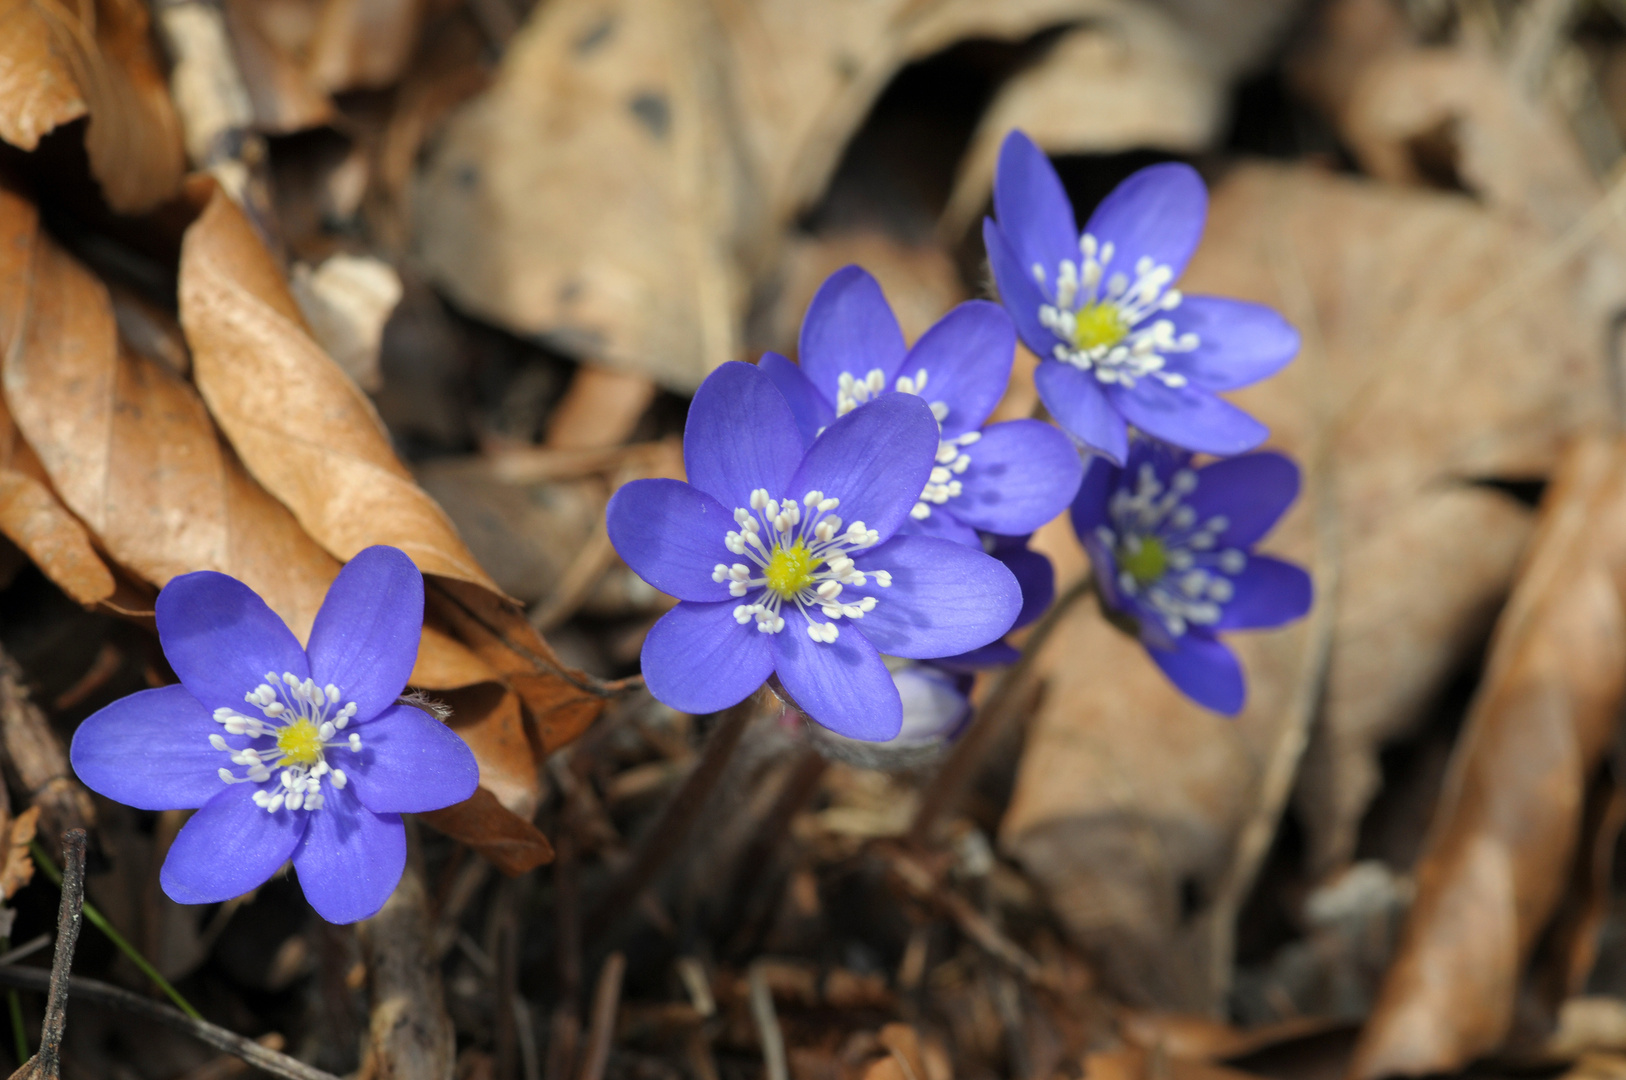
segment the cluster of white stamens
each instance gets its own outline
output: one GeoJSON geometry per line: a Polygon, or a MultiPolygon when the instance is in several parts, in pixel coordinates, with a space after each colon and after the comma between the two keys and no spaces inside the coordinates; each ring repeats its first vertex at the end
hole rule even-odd
{"type": "MultiPolygon", "coordinates": [[[[962,493],[962,482],[954,477],[964,474],[972,459],[962,450],[982,437],[980,432],[973,431],[953,439],[940,441],[934,467],[919,499],[910,512],[915,521],[930,518],[932,504],[941,505],[962,493]]],[[[837,415],[844,415],[885,390],[885,375],[881,369],[872,369],[861,380],[845,371],[838,378],[837,415]]],[[[921,367],[914,376],[899,375],[894,382],[896,392],[924,396],[929,373],[921,367]]],[[[929,406],[941,429],[942,424],[950,408],[945,401],[933,401],[929,406]]]]}
{"type": "MultiPolygon", "coordinates": [[[[1087,232],[1079,239],[1081,261],[1062,260],[1055,283],[1054,303],[1040,304],[1039,322],[1064,340],[1053,348],[1054,358],[1094,373],[1100,382],[1133,387],[1138,378],[1154,378],[1173,388],[1186,385],[1186,376],[1165,370],[1167,354],[1193,351],[1200,342],[1195,333],[1177,334],[1171,320],[1152,316],[1178,308],[1183,295],[1171,286],[1174,270],[1143,256],[1135,265],[1133,281],[1123,272],[1107,273],[1115,252],[1113,243],[1100,244],[1087,232]]],[[[1035,263],[1031,272],[1042,289],[1047,285],[1045,268],[1035,263]]]]}
{"type": "Polygon", "coordinates": [[[1112,525],[1097,526],[1096,538],[1114,552],[1117,565],[1116,585],[1125,596],[1138,598],[1156,613],[1171,636],[1180,637],[1190,625],[1214,625],[1220,618],[1223,605],[1232,599],[1234,586],[1230,578],[1245,569],[1248,556],[1237,548],[1218,549],[1218,539],[1229,527],[1229,520],[1220,514],[1199,523],[1196,512],[1185,500],[1198,487],[1198,474],[1189,468],[1176,471],[1165,488],[1151,463],[1141,464],[1134,492],[1120,489],[1111,498],[1108,509],[1112,525]]]}
{"type": "Polygon", "coordinates": [[[337,685],[317,686],[312,679],[286,674],[267,673],[263,682],[244,697],[262,716],[247,715],[228,707],[216,708],[212,718],[230,735],[273,740],[272,744],[234,749],[220,733],[209,736],[215,750],[227,752],[233,765],[247,767],[240,777],[224,766],[217,771],[223,782],[265,784],[275,779],[277,784],[254,793],[253,802],[272,813],[281,809],[314,811],[322,808],[326,799],[320,789],[324,776],[335,789],[343,789],[349,780],[343,770],[328,765],[325,751],[336,747],[358,752],[363,748],[358,732],[338,736],[358,712],[356,702],[339,705],[341,694],[337,685]]]}
{"type": "Polygon", "coordinates": [[[755,601],[735,607],[734,618],[742,625],[755,621],[758,632],[779,633],[786,624],[780,613],[783,604],[790,601],[806,618],[811,639],[829,644],[839,637],[835,619],[859,619],[877,605],[874,597],[865,596],[852,603],[841,598],[845,587],[864,587],[871,577],[878,586],[889,587],[892,579],[887,571],[860,571],[848,553],[878,544],[879,534],[859,520],[846,525],[833,513],[840,501],[819,491],[809,491],[801,501],[773,499],[765,488],[752,491],[749,509],[737,508],[733,515],[740,529],[726,533],[725,544],[729,551],[751,561],[715,565],[713,581],[728,583],[730,596],[743,598],[760,589],[755,601]],[[816,607],[830,622],[814,622],[807,609],[816,607]]]}

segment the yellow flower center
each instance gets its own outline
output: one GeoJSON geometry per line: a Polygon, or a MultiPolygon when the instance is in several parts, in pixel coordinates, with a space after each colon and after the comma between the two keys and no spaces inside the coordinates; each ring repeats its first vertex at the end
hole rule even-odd
{"type": "Polygon", "coordinates": [[[1142,587],[1157,581],[1163,576],[1168,564],[1167,554],[1161,541],[1151,536],[1144,536],[1133,549],[1127,545],[1120,547],[1115,554],[1119,567],[1126,572],[1142,587]]]}
{"type": "Polygon", "coordinates": [[[1074,334],[1074,344],[1077,349],[1085,350],[1116,345],[1129,334],[1130,328],[1117,304],[1105,301],[1097,301],[1086,304],[1075,313],[1076,327],[1074,334]]]}
{"type": "Polygon", "coordinates": [[[322,741],[318,726],[309,719],[299,719],[279,729],[276,737],[278,749],[284,754],[278,762],[278,766],[312,766],[322,759],[322,741]]]}
{"type": "Polygon", "coordinates": [[[809,552],[803,539],[798,538],[790,547],[776,546],[769,559],[764,574],[768,588],[787,599],[796,595],[813,582],[813,572],[825,561],[809,552]]]}

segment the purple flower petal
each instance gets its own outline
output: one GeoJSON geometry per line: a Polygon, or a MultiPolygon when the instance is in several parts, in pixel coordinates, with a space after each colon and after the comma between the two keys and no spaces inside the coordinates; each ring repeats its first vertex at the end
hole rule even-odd
{"type": "Polygon", "coordinates": [[[1078,489],[1084,468],[1074,444],[1058,429],[1036,420],[1022,419],[993,424],[983,430],[981,439],[964,450],[972,462],[961,476],[962,493],[947,504],[957,518],[981,531],[1010,535],[1028,534],[1065,511],[1078,489]]]}
{"type": "Polygon", "coordinates": [[[1199,483],[1185,501],[1204,523],[1217,515],[1225,517],[1229,526],[1216,537],[1218,547],[1249,548],[1268,533],[1297,497],[1300,489],[1300,473],[1296,464],[1284,455],[1273,452],[1258,452],[1216,462],[1196,470],[1199,483]]]}
{"type": "MultiPolygon", "coordinates": [[[[210,746],[210,735],[225,734],[206,709],[181,685],[141,691],[110,703],[83,721],[74,733],[69,755],[75,773],[84,784],[109,799],[143,810],[191,809],[201,807],[225,788],[217,770],[230,764],[228,755],[210,746]]],[[[230,737],[229,744],[238,749],[249,744],[247,737],[230,737]]]]}
{"type": "Polygon", "coordinates": [[[786,399],[795,417],[805,447],[810,446],[820,431],[835,419],[835,410],[831,402],[825,399],[799,366],[778,353],[768,352],[763,355],[757,365],[773,382],[786,399]]]}
{"type": "Polygon", "coordinates": [[[1225,645],[1214,639],[1187,634],[1172,649],[1148,648],[1148,653],[1156,664],[1183,694],[1198,704],[1225,715],[1236,715],[1243,707],[1246,694],[1244,678],[1239,662],[1225,645]]]}
{"type": "Polygon", "coordinates": [[[265,675],[291,673],[302,680],[310,675],[305,651],[280,617],[247,585],[220,572],[200,571],[174,577],[162,590],[155,605],[157,627],[165,656],[187,690],[210,711],[220,707],[243,708],[245,695],[267,680],[265,675]]]}
{"type": "Polygon", "coordinates": [[[911,665],[891,674],[898,689],[902,705],[902,728],[891,744],[904,746],[938,744],[954,739],[963,731],[971,716],[971,705],[956,684],[956,677],[928,665],[911,665]]]}
{"type": "Polygon", "coordinates": [[[821,725],[849,738],[871,741],[888,741],[898,736],[903,721],[900,694],[876,649],[854,625],[841,619],[837,640],[829,643],[811,641],[806,630],[807,622],[798,612],[787,612],[785,629],[771,636],[776,669],[783,684],[798,706],[821,725]]]}
{"type": "Polygon", "coordinates": [[[340,689],[340,701],[357,703],[356,723],[368,721],[399,698],[414,665],[423,626],[424,590],[422,574],[407,555],[397,548],[379,545],[366,548],[348,562],[331,585],[314,622],[307,651],[312,679],[318,686],[335,685],[340,689]]]}
{"type": "Polygon", "coordinates": [[[741,626],[732,615],[739,600],[720,603],[683,602],[660,618],[645,638],[641,658],[643,673],[650,692],[661,702],[680,711],[696,714],[715,712],[734,705],[758,689],[773,670],[773,651],[769,635],[759,632],[753,622],[741,626]]]}
{"type": "Polygon", "coordinates": [[[1008,385],[1017,340],[1011,318],[997,304],[976,300],[959,304],[924,333],[907,354],[898,374],[914,379],[922,369],[929,375],[924,387],[916,391],[927,403],[942,401],[949,409],[940,422],[944,438],[953,438],[979,428],[999,402],[1008,385]]]}
{"type": "Polygon", "coordinates": [[[623,485],[610,500],[606,512],[607,528],[613,547],[630,568],[653,587],[682,600],[714,602],[729,598],[728,585],[711,580],[714,567],[719,563],[731,564],[737,560],[725,547],[725,536],[737,527],[731,512],[710,495],[685,482],[661,478],[636,480],[623,485]]]}
{"type": "Polygon", "coordinates": [[[793,410],[768,376],[750,364],[730,360],[713,371],[699,387],[689,408],[683,440],[687,482],[719,501],[727,511],[749,506],[750,491],[762,487],[779,496],[802,455],[802,442],[793,410]]]}
{"type": "Polygon", "coordinates": [[[1084,229],[1103,246],[1111,242],[1116,249],[1105,273],[1123,272],[1132,282],[1136,275],[1136,265],[1142,257],[1150,258],[1154,264],[1168,266],[1177,280],[1198,246],[1206,219],[1207,191],[1198,173],[1186,164],[1171,162],[1140,169],[1120,184],[1098,205],[1084,229]]]}
{"type": "Polygon", "coordinates": [[[166,895],[180,904],[218,903],[240,896],[263,884],[290,858],[306,830],[307,813],[283,809],[271,814],[251,801],[262,785],[241,783],[224,787],[186,822],[171,846],[160,873],[160,883],[166,895]]]}
{"type": "Polygon", "coordinates": [[[1080,261],[1079,234],[1072,205],[1051,162],[1024,132],[1013,130],[1004,139],[996,166],[993,201],[999,225],[1009,239],[1022,273],[1031,281],[1035,264],[1043,268],[1047,283],[1053,284],[1062,260],[1080,261]]]}
{"type": "MultiPolygon", "coordinates": [[[[479,782],[479,767],[469,746],[446,724],[414,706],[398,705],[388,708],[361,731],[362,749],[358,755],[346,749],[329,752],[332,764],[343,769],[361,804],[375,813],[427,812],[450,806],[472,796],[479,782]]],[[[325,783],[323,791],[329,794],[333,788],[325,783]]]]}
{"type": "Polygon", "coordinates": [[[997,543],[990,554],[1009,569],[1021,587],[1022,605],[1012,629],[1020,628],[1033,622],[1048,608],[1054,597],[1055,589],[1054,567],[1047,556],[1026,546],[1025,541],[997,543]]]}
{"type": "Polygon", "coordinates": [[[400,881],[406,861],[405,826],[397,814],[376,814],[362,806],[352,788],[335,790],[324,784],[325,803],[319,811],[306,812],[310,823],[292,857],[304,895],[319,915],[332,924],[347,924],[377,914],[400,881]]]}
{"type": "Polygon", "coordinates": [[[958,519],[950,508],[952,504],[943,506],[930,506],[931,513],[926,519],[917,519],[912,516],[906,518],[896,535],[935,537],[979,548],[982,540],[976,530],[958,519]]]}
{"type": "Polygon", "coordinates": [[[1075,532],[1081,540],[1091,537],[1098,526],[1109,523],[1109,502],[1112,494],[1119,484],[1123,469],[1104,458],[1096,457],[1087,464],[1082,481],[1072,503],[1071,518],[1075,532]]]}
{"type": "Polygon", "coordinates": [[[1269,556],[1251,555],[1243,571],[1234,577],[1234,598],[1222,606],[1220,619],[1214,628],[1220,630],[1262,629],[1276,627],[1303,617],[1309,611],[1313,598],[1313,585],[1309,574],[1298,566],[1269,556]]]}
{"type": "Polygon", "coordinates": [[[985,248],[1001,304],[1012,319],[1023,341],[1040,358],[1050,358],[1059,338],[1039,320],[1039,309],[1047,300],[1032,277],[1030,269],[1024,267],[1003,230],[992,219],[984,218],[983,230],[985,248]]]}
{"type": "Polygon", "coordinates": [[[1216,392],[1239,388],[1273,375],[1294,358],[1300,348],[1300,335],[1278,312],[1264,305],[1220,297],[1186,296],[1177,308],[1165,315],[1174,323],[1177,334],[1196,333],[1200,345],[1189,353],[1170,353],[1167,357],[1169,370],[1185,375],[1195,387],[1216,392]]]}
{"type": "Polygon", "coordinates": [[[1128,436],[1125,421],[1094,375],[1060,361],[1043,361],[1036,368],[1034,378],[1041,400],[1060,426],[1085,445],[1120,465],[1128,454],[1128,436]]]}
{"type": "Polygon", "coordinates": [[[890,538],[907,518],[930,475],[938,444],[936,421],[926,403],[912,394],[886,394],[837,419],[809,450],[783,493],[798,500],[814,489],[841,501],[837,513],[847,524],[860,520],[879,533],[881,543],[890,538]]]}
{"type": "Polygon", "coordinates": [[[881,369],[887,387],[891,388],[906,350],[903,334],[877,280],[859,266],[848,266],[833,273],[818,289],[804,317],[800,333],[798,357],[801,368],[821,394],[832,400],[841,375],[846,372],[861,380],[871,369],[881,369]]]}
{"type": "Polygon", "coordinates": [[[1238,454],[1256,447],[1268,437],[1268,429],[1246,413],[1210,392],[1191,386],[1171,388],[1154,379],[1141,379],[1132,390],[1113,385],[1108,391],[1113,403],[1125,420],[1151,436],[1190,450],[1221,456],[1238,454]]]}
{"type": "Polygon", "coordinates": [[[854,559],[858,569],[869,575],[880,569],[892,574],[890,588],[872,582],[843,591],[841,598],[872,596],[878,601],[874,609],[849,626],[855,626],[880,650],[890,655],[921,660],[958,654],[990,643],[1010,629],[1023,603],[1018,581],[1004,565],[977,549],[929,537],[901,536],[854,559]]]}

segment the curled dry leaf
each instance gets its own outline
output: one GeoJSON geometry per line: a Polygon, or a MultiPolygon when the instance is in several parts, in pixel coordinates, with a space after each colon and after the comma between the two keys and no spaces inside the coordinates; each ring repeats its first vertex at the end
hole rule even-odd
{"type": "Polygon", "coordinates": [[[248,582],[303,638],[339,565],[301,530],[291,514],[255,484],[218,436],[198,394],[170,369],[121,346],[107,289],[40,229],[36,209],[13,190],[0,189],[0,229],[9,264],[0,270],[0,345],[5,351],[3,387],[14,421],[38,456],[55,489],[115,561],[158,587],[180,572],[214,568],[248,582]]]}
{"type": "Polygon", "coordinates": [[[54,582],[78,602],[88,606],[111,597],[116,586],[112,574],[96,552],[86,529],[59,501],[38,458],[17,431],[3,402],[0,398],[0,530],[54,582]]]}
{"type": "Polygon", "coordinates": [[[1349,1075],[1357,1079],[1453,1071],[1500,1046],[1512,1028],[1520,971],[1560,900],[1578,849],[1585,789],[1611,741],[1626,688],[1626,612],[1621,593],[1622,550],[1626,550],[1626,443],[1578,440],[1544,501],[1540,522],[1511,599],[1499,622],[1484,676],[1457,745],[1417,875],[1417,894],[1398,952],[1355,1054],[1349,1075]]]}
{"type": "Polygon", "coordinates": [[[43,135],[61,125],[89,114],[85,143],[93,171],[111,207],[126,214],[147,211],[177,191],[185,165],[178,124],[151,35],[147,6],[138,0],[98,0],[80,5],[59,0],[3,0],[0,4],[0,139],[27,151],[34,149],[43,135]]]}
{"type": "Polygon", "coordinates": [[[476,849],[504,874],[516,876],[552,861],[553,850],[546,837],[532,825],[506,809],[491,792],[482,787],[470,799],[451,807],[417,816],[443,833],[476,849]]]}
{"type": "Polygon", "coordinates": [[[468,551],[443,511],[419,488],[394,453],[387,434],[366,396],[316,344],[279,268],[240,209],[217,187],[183,241],[180,275],[180,317],[193,353],[195,380],[211,414],[257,480],[291,510],[310,535],[333,555],[346,560],[370,544],[387,543],[403,549],[424,572],[469,582],[495,592],[497,588],[468,551]]]}

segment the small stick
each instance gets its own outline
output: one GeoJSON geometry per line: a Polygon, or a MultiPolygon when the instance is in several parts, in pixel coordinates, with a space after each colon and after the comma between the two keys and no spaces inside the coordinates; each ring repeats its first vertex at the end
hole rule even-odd
{"type": "Polygon", "coordinates": [[[593,940],[609,929],[614,922],[649,886],[665,863],[680,847],[722,775],[735,749],[758,708],[759,691],[723,712],[704,748],[699,761],[665,809],[630,863],[618,876],[586,922],[585,939],[593,940]]]}
{"type": "Polygon", "coordinates": [[[768,1080],[789,1080],[789,1070],[784,1037],[777,1019],[771,992],[759,961],[751,965],[748,972],[749,1006],[760,1039],[768,1080]]]}
{"type": "Polygon", "coordinates": [[[828,760],[811,747],[804,747],[789,771],[774,802],[761,822],[735,866],[732,883],[726,895],[725,915],[720,925],[726,933],[735,934],[737,940],[747,932],[754,934],[756,919],[747,919],[751,899],[763,875],[772,864],[774,854],[779,851],[795,817],[817,793],[828,766],[828,760]]]}
{"type": "Polygon", "coordinates": [[[56,1080],[60,1075],[60,1049],[65,1029],[69,973],[80,927],[84,892],[86,833],[83,829],[73,829],[63,835],[64,873],[62,883],[56,946],[49,978],[47,1003],[38,1052],[12,1075],[12,1080],[56,1080]]]}
{"type": "Polygon", "coordinates": [[[608,1061],[622,989],[626,963],[624,955],[620,952],[612,952],[602,967],[596,988],[587,1041],[587,1050],[577,1080],[602,1080],[608,1061]]]}
{"type": "MultiPolygon", "coordinates": [[[[272,1050],[252,1040],[206,1021],[192,1019],[172,1007],[101,981],[74,975],[67,980],[68,993],[75,999],[119,1009],[148,1019],[230,1054],[269,1074],[291,1080],[341,1080],[334,1075],[272,1050]]],[[[36,968],[20,966],[0,967],[0,985],[36,991],[50,990],[50,974],[36,968]]]]}
{"type": "Polygon", "coordinates": [[[938,819],[957,803],[1016,712],[1014,698],[1029,676],[1037,657],[1064,616],[1076,602],[1091,590],[1093,578],[1087,575],[1055,601],[1029,634],[1019,659],[1004,672],[977,712],[969,729],[955,744],[948,758],[925,790],[909,835],[912,845],[924,847],[930,840],[938,819]]]}

